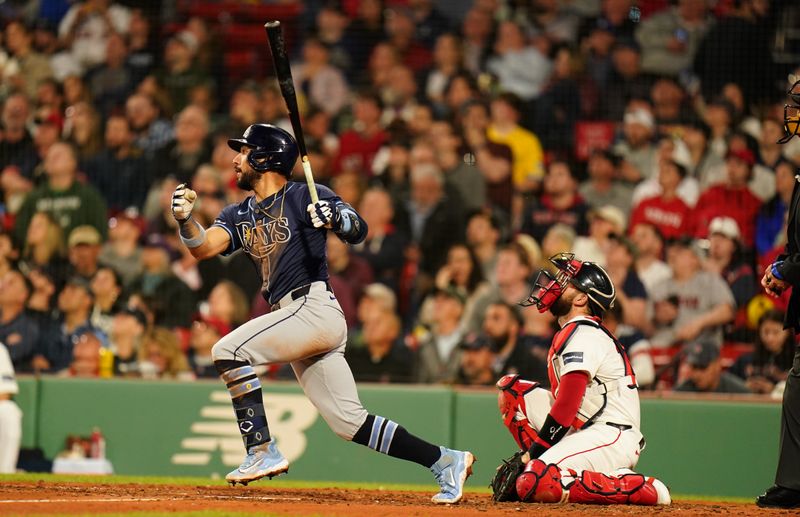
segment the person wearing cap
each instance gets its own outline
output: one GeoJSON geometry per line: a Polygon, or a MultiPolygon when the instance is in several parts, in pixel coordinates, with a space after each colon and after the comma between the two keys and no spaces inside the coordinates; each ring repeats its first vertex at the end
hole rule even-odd
{"type": "MultiPolygon", "coordinates": [[[[800,508],[800,435],[800,351],[800,347],[795,346],[792,367],[786,381],[783,395],[780,430],[780,446],[779,457],[774,484],[755,500],[759,507],[791,508],[800,508]]],[[[800,331],[800,291],[797,287],[800,283],[800,224],[798,224],[798,204],[800,200],[800,182],[794,181],[792,189],[792,193],[788,206],[786,228],[786,244],[784,249],[771,264],[766,266],[761,281],[761,286],[769,296],[780,297],[788,288],[792,287],[783,328],[794,330],[795,339],[800,331]]],[[[791,74],[789,93],[793,104],[797,104],[798,78],[791,74]]],[[[787,118],[787,130],[780,143],[787,143],[795,136],[789,129],[789,122],[787,118]]]]}
{"type": "Polygon", "coordinates": [[[77,227],[69,234],[68,241],[68,259],[72,270],[72,274],[79,276],[83,279],[89,281],[94,276],[98,269],[102,242],[102,238],[99,232],[93,226],[87,225],[82,225],[77,227]]]}
{"type": "Polygon", "coordinates": [[[41,330],[35,319],[25,311],[26,305],[32,292],[32,286],[30,282],[20,271],[13,269],[0,276],[0,342],[6,345],[11,360],[17,371],[30,370],[30,362],[38,347],[41,330]]]}
{"type": "Polygon", "coordinates": [[[18,387],[15,377],[15,372],[6,346],[0,341],[0,474],[15,474],[22,435],[22,413],[19,407],[13,399],[18,392],[18,387]]]}
{"type": "Polygon", "coordinates": [[[623,139],[614,146],[613,151],[621,159],[620,170],[622,179],[634,183],[638,182],[651,176],[654,170],[656,161],[656,149],[652,141],[655,130],[655,122],[649,105],[640,101],[633,100],[628,103],[623,119],[623,139]]]}
{"type": "Polygon", "coordinates": [[[690,344],[684,349],[685,359],[684,363],[688,369],[687,378],[677,385],[674,390],[680,392],[727,393],[740,393],[747,394],[752,393],[743,381],[733,374],[723,370],[720,357],[720,348],[715,342],[701,340],[690,344]]]}
{"type": "Polygon", "coordinates": [[[40,341],[40,346],[32,362],[33,370],[41,370],[53,373],[61,371],[69,367],[72,360],[74,344],[80,335],[88,331],[102,333],[92,325],[90,317],[94,301],[93,294],[89,282],[78,276],[74,276],[68,280],[58,297],[57,306],[59,313],[59,318],[54,320],[40,341]]]}
{"type": "MultiPolygon", "coordinates": [[[[757,198],[763,202],[770,200],[776,192],[774,168],[765,165],[759,161],[758,148],[758,142],[753,136],[741,130],[736,130],[728,133],[724,143],[725,147],[721,156],[725,157],[722,167],[709,168],[703,176],[699,176],[702,189],[705,190],[717,184],[726,182],[728,171],[726,164],[728,158],[742,152],[752,153],[753,161],[747,183],[749,189],[757,198]]],[[[749,162],[750,156],[743,158],[749,162]]]]}
{"type": "Polygon", "coordinates": [[[150,234],[144,243],[142,251],[142,261],[143,271],[141,276],[130,286],[130,292],[142,295],[155,315],[155,325],[171,328],[176,327],[187,328],[191,325],[192,315],[195,310],[195,293],[171,271],[170,263],[179,255],[169,243],[165,237],[159,234],[150,234]]]}
{"type": "Polygon", "coordinates": [[[700,251],[696,242],[688,237],[671,242],[667,250],[667,259],[672,272],[672,277],[655,285],[649,296],[655,305],[654,316],[654,324],[656,331],[651,338],[653,346],[662,348],[685,342],[690,343],[701,341],[708,341],[721,348],[723,339],[723,325],[733,320],[735,312],[735,301],[729,287],[719,275],[702,269],[700,251]]]}
{"type": "Polygon", "coordinates": [[[445,289],[437,289],[434,299],[433,321],[430,330],[422,336],[418,348],[415,369],[415,381],[421,383],[441,383],[453,382],[457,375],[460,364],[461,351],[458,347],[464,337],[464,332],[460,322],[464,310],[465,298],[457,289],[449,287],[445,289]]]}
{"type": "Polygon", "coordinates": [[[562,223],[572,228],[578,235],[584,235],[588,232],[587,219],[588,206],[578,192],[578,185],[572,170],[566,161],[554,160],[549,165],[543,180],[542,193],[538,196],[532,196],[526,203],[523,209],[521,231],[531,236],[540,243],[549,229],[557,223],[562,223]]]}
{"type": "Polygon", "coordinates": [[[744,259],[739,228],[735,220],[729,217],[715,217],[709,226],[709,250],[705,265],[706,269],[720,275],[726,282],[730,288],[736,302],[737,316],[734,326],[735,335],[733,339],[739,341],[749,341],[753,336],[741,335],[736,330],[746,332],[746,315],[747,305],[756,294],[756,279],[752,266],[744,259]]]}
{"type": "Polygon", "coordinates": [[[589,212],[589,235],[576,237],[572,252],[584,259],[598,264],[603,267],[606,265],[606,255],[611,243],[611,236],[624,234],[626,227],[626,215],[618,208],[610,205],[606,205],[589,212]]]}
{"type": "Polygon", "coordinates": [[[78,157],[74,148],[67,142],[59,142],[52,145],[45,156],[44,167],[47,178],[46,182],[28,194],[18,212],[15,220],[14,233],[19,242],[23,242],[29,224],[36,211],[47,211],[62,226],[65,238],[78,226],[89,225],[95,228],[104,240],[107,232],[107,210],[105,201],[100,194],[93,186],[82,183],[77,180],[78,164],[78,157]]]}
{"type": "Polygon", "coordinates": [[[618,157],[609,151],[599,150],[593,150],[588,160],[587,169],[590,178],[580,184],[578,191],[582,197],[586,200],[589,207],[595,209],[603,206],[610,205],[620,209],[627,216],[631,211],[631,198],[633,191],[631,186],[620,181],[617,168],[619,161],[618,157]]]}
{"type": "Polygon", "coordinates": [[[455,382],[457,384],[475,386],[489,386],[495,383],[496,378],[496,374],[493,367],[496,360],[496,353],[493,347],[492,341],[485,335],[478,335],[468,338],[459,345],[461,352],[459,370],[455,382]]]}
{"type": "Polygon", "coordinates": [[[631,228],[640,223],[648,223],[654,226],[666,239],[677,238],[691,234],[692,209],[686,204],[678,192],[679,186],[687,174],[685,167],[672,159],[664,159],[659,163],[658,182],[661,193],[652,197],[648,197],[635,206],[631,214],[631,228]]]}
{"type": "Polygon", "coordinates": [[[695,224],[695,236],[699,238],[707,237],[709,225],[714,218],[720,216],[726,216],[735,220],[739,227],[743,245],[748,248],[752,248],[755,236],[754,223],[761,204],[760,199],[754,195],[747,185],[752,173],[752,169],[755,164],[755,155],[747,148],[729,151],[726,158],[727,178],[725,182],[711,187],[704,191],[698,201],[693,217],[695,224]]]}

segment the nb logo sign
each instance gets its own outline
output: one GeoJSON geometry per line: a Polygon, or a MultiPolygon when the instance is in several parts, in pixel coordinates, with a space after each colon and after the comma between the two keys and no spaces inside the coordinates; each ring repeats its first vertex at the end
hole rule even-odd
{"type": "MultiPolygon", "coordinates": [[[[210,403],[201,407],[199,420],[192,423],[186,437],[181,440],[181,450],[172,455],[171,460],[172,465],[208,466],[217,454],[221,454],[222,462],[225,466],[234,467],[240,465],[245,453],[239,428],[227,389],[210,393],[210,403]]],[[[265,397],[265,409],[269,419],[269,428],[285,457],[291,462],[302,456],[307,446],[306,430],[312,426],[317,419],[318,412],[311,402],[302,394],[271,394],[265,397]]],[[[242,426],[249,424],[252,430],[252,422],[242,422],[242,426]]]]}

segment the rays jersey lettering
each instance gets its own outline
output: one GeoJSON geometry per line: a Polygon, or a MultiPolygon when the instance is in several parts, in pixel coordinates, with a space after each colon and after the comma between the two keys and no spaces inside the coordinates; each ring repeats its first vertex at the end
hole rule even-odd
{"type": "Polygon", "coordinates": [[[274,220],[261,219],[255,225],[250,221],[242,221],[236,225],[237,233],[242,244],[242,249],[250,255],[258,259],[266,259],[281,244],[288,242],[291,236],[291,231],[288,225],[288,220],[285,216],[274,220]]]}
{"type": "MultiPolygon", "coordinates": [[[[228,255],[242,249],[254,264],[262,280],[261,293],[271,305],[293,290],[311,282],[328,280],[326,256],[326,230],[314,228],[306,209],[310,201],[308,186],[303,182],[293,182],[289,181],[285,188],[258,203],[253,194],[241,202],[224,208],[212,225],[228,231],[231,243],[222,255],[228,255]]],[[[318,184],[317,191],[320,200],[326,200],[333,204],[342,201],[331,190],[318,184]]]]}

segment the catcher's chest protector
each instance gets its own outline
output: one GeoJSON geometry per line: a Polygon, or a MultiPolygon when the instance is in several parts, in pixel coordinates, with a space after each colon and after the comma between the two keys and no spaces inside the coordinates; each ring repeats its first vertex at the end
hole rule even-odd
{"type": "Polygon", "coordinates": [[[624,376],[609,382],[602,382],[596,377],[592,379],[591,383],[587,388],[582,402],[572,426],[577,429],[585,428],[592,424],[602,413],[606,406],[608,393],[623,388],[635,389],[637,385],[634,372],[624,348],[612,333],[602,325],[599,318],[589,317],[571,321],[555,334],[548,355],[548,376],[550,381],[552,394],[556,396],[561,375],[558,366],[560,359],[571,339],[575,338],[579,329],[587,329],[594,334],[592,339],[603,340],[611,340],[624,365],[624,376]]]}

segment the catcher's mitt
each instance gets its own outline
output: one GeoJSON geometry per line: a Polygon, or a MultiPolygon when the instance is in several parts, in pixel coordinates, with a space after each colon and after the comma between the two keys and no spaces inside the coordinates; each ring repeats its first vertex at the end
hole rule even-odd
{"type": "Polygon", "coordinates": [[[496,472],[491,482],[490,486],[493,492],[493,500],[497,502],[512,501],[519,501],[516,489],[516,478],[523,472],[525,465],[521,458],[526,451],[519,451],[508,459],[504,459],[502,464],[497,467],[496,472]]]}

